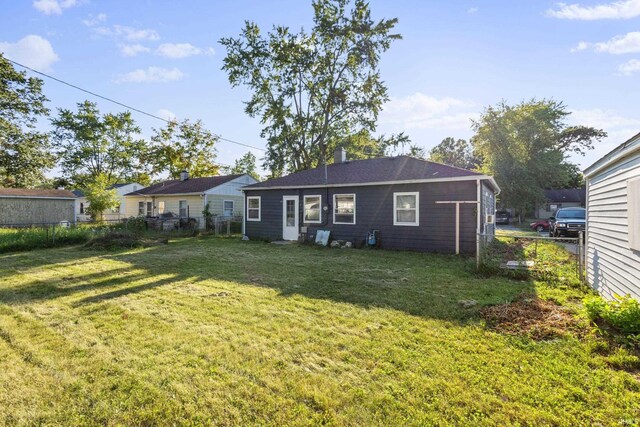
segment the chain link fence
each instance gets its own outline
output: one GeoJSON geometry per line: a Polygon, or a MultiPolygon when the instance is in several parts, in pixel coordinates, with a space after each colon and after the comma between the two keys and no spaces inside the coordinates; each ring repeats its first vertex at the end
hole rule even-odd
{"type": "Polygon", "coordinates": [[[527,277],[549,278],[557,276],[562,280],[574,282],[585,283],[585,256],[584,233],[580,232],[578,238],[535,236],[536,235],[508,233],[503,234],[498,232],[494,235],[479,233],[478,238],[477,265],[480,271],[496,273],[522,278],[527,277]],[[568,274],[556,274],[560,271],[568,274]]]}

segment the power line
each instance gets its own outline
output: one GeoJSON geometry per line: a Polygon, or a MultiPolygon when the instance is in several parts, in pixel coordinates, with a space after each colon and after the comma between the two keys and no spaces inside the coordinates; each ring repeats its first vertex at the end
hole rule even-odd
{"type": "MultiPolygon", "coordinates": [[[[167,123],[170,123],[171,121],[153,114],[125,104],[110,98],[101,95],[62,80],[24,65],[6,57],[3,58],[16,65],[47,78],[68,86],[91,95],[131,110],[167,123]]],[[[220,135],[212,134],[219,139],[231,143],[265,152],[268,151],[262,148],[243,143],[225,138],[220,135]]]]}

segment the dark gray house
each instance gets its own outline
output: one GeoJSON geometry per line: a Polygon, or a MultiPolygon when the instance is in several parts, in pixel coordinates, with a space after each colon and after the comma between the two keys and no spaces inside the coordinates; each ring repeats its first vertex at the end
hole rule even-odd
{"type": "Polygon", "coordinates": [[[585,207],[586,199],[586,187],[580,187],[582,188],[560,189],[544,189],[545,202],[537,206],[534,214],[536,218],[546,219],[553,215],[557,209],[569,207],[585,207]]]}
{"type": "Polygon", "coordinates": [[[348,161],[344,150],[338,150],[333,164],[250,185],[243,188],[246,208],[244,231],[248,237],[275,240],[297,240],[301,237],[313,239],[318,230],[329,230],[331,240],[350,240],[357,246],[363,244],[369,232],[379,230],[379,245],[384,248],[453,253],[476,253],[477,231],[493,234],[493,217],[495,210],[495,197],[500,189],[492,177],[467,170],[404,156],[348,161]]]}

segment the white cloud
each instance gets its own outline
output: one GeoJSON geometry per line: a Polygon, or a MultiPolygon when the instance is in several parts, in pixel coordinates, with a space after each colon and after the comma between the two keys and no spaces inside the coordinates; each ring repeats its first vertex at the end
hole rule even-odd
{"type": "Polygon", "coordinates": [[[58,15],[62,14],[63,10],[77,5],[79,1],[75,0],[35,0],[33,3],[33,7],[39,11],[47,15],[51,15],[54,14],[58,15]]]}
{"type": "Polygon", "coordinates": [[[417,92],[403,98],[393,98],[385,105],[381,114],[380,123],[387,125],[398,125],[398,128],[407,129],[452,129],[469,128],[471,119],[478,117],[477,113],[458,110],[466,110],[474,105],[472,103],[451,97],[436,98],[417,92]]]}
{"type": "Polygon", "coordinates": [[[164,119],[169,121],[173,121],[177,120],[177,116],[171,111],[166,109],[161,109],[156,112],[156,115],[164,119]]]}
{"type": "Polygon", "coordinates": [[[630,32],[624,35],[617,36],[607,41],[595,43],[581,42],[578,44],[576,48],[572,49],[572,52],[585,50],[588,49],[592,49],[597,52],[613,54],[623,54],[640,52],[640,31],[638,32],[630,32]]]}
{"type": "Polygon", "coordinates": [[[467,10],[467,13],[472,14],[478,12],[479,9],[476,7],[472,7],[467,10]]]}
{"type": "Polygon", "coordinates": [[[106,13],[101,13],[96,16],[94,18],[94,16],[90,14],[88,18],[82,21],[83,24],[88,27],[92,27],[106,21],[107,17],[106,13]]]}
{"type": "Polygon", "coordinates": [[[558,3],[559,10],[548,10],[547,13],[549,16],[561,19],[580,20],[620,19],[628,19],[640,16],[640,0],[626,0],[592,6],[582,6],[579,4],[572,4],[558,3]]]}
{"type": "Polygon", "coordinates": [[[132,57],[144,52],[149,52],[150,50],[149,48],[139,44],[136,44],[132,45],[122,45],[120,46],[121,52],[124,56],[128,57],[132,57]]]}
{"type": "Polygon", "coordinates": [[[618,70],[622,75],[629,76],[637,72],[640,72],[640,60],[634,59],[632,59],[622,64],[618,67],[618,70]]]}
{"type": "Polygon", "coordinates": [[[176,68],[169,69],[157,67],[149,67],[146,69],[138,69],[128,73],[118,75],[115,80],[116,83],[160,83],[180,80],[185,76],[183,72],[176,68]]]}
{"type": "Polygon", "coordinates": [[[156,55],[157,55],[173,59],[185,58],[191,56],[205,54],[209,54],[211,55],[215,53],[213,48],[203,49],[199,48],[188,43],[166,43],[161,45],[155,50],[156,55]]]}
{"type": "Polygon", "coordinates": [[[40,71],[49,71],[53,63],[60,59],[53,49],[49,41],[37,35],[29,35],[14,43],[4,42],[0,42],[0,49],[6,57],[40,71]]]}
{"type": "Polygon", "coordinates": [[[94,32],[99,35],[116,38],[124,39],[130,41],[155,41],[160,39],[159,35],[155,30],[149,29],[138,29],[131,27],[119,25],[116,24],[110,27],[93,27],[94,32]]]}

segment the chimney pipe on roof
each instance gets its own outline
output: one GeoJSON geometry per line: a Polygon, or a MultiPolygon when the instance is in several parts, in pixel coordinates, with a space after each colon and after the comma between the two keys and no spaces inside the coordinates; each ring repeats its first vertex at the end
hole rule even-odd
{"type": "Polygon", "coordinates": [[[188,170],[183,170],[180,174],[180,181],[185,181],[189,179],[189,175],[187,171],[188,170]]]}
{"type": "Polygon", "coordinates": [[[346,161],[347,153],[342,147],[338,147],[334,152],[334,163],[343,163],[346,161]]]}

